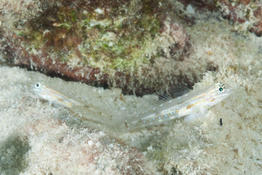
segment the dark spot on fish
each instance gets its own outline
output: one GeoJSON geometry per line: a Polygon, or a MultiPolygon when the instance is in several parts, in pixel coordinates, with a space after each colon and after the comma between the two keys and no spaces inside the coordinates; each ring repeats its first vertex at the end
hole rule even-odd
{"type": "Polygon", "coordinates": [[[223,124],[222,118],[219,119],[220,126],[224,125],[223,124]]]}

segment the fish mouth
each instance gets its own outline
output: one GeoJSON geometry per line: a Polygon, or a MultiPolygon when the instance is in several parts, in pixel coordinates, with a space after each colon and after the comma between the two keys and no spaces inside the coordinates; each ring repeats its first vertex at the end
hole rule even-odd
{"type": "Polygon", "coordinates": [[[229,89],[225,89],[223,95],[227,96],[231,94],[232,93],[232,89],[230,87],[229,89]]]}
{"type": "Polygon", "coordinates": [[[220,101],[225,99],[226,98],[230,95],[231,95],[233,91],[231,90],[233,89],[225,89],[223,93],[219,94],[217,97],[221,99],[220,101]]]}

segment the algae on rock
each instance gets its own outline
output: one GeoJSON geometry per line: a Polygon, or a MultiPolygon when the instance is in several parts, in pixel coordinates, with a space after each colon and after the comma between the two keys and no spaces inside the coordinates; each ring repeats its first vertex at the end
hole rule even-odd
{"type": "MultiPolygon", "coordinates": [[[[201,74],[207,69],[206,65],[201,64],[196,70],[192,69],[192,65],[200,64],[199,60],[193,60],[185,61],[188,55],[191,51],[191,46],[189,38],[181,24],[171,20],[172,12],[171,4],[166,1],[133,0],[125,1],[121,0],[99,1],[83,1],[77,0],[72,3],[65,0],[54,1],[42,1],[32,4],[39,8],[38,12],[33,15],[29,15],[33,9],[28,9],[18,12],[29,18],[22,19],[15,19],[7,23],[8,14],[1,14],[2,24],[1,29],[4,40],[0,44],[2,49],[6,53],[6,60],[13,64],[27,67],[31,69],[39,70],[48,74],[55,75],[68,79],[85,82],[92,85],[108,87],[119,87],[126,93],[135,93],[139,95],[150,93],[157,91],[164,91],[168,92],[179,86],[185,86],[190,87],[201,78],[201,74]]],[[[9,7],[10,13],[16,13],[9,7]]],[[[14,3],[9,6],[13,7],[14,3]]]]}

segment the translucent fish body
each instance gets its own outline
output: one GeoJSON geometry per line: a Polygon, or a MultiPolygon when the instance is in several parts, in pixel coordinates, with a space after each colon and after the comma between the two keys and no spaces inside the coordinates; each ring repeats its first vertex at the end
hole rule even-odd
{"type": "Polygon", "coordinates": [[[92,105],[87,105],[81,102],[72,99],[66,96],[59,92],[39,83],[36,83],[33,89],[36,94],[40,97],[52,103],[61,105],[67,108],[77,117],[82,121],[89,121],[87,122],[93,126],[91,127],[99,128],[103,130],[114,131],[134,131],[152,126],[153,125],[157,125],[169,122],[169,121],[185,117],[185,119],[190,120],[195,119],[193,118],[204,116],[208,109],[217,104],[226,98],[232,93],[232,89],[226,89],[223,85],[219,84],[200,91],[193,91],[175,99],[170,100],[155,107],[150,111],[141,115],[126,118],[123,118],[124,115],[120,114],[120,116],[112,116],[106,113],[100,111],[104,111],[92,105]]]}
{"type": "Polygon", "coordinates": [[[225,89],[222,84],[218,84],[214,86],[201,91],[189,93],[175,99],[171,100],[156,107],[151,113],[149,112],[129,122],[128,129],[132,130],[136,129],[164,123],[174,119],[185,117],[186,120],[191,120],[197,117],[202,116],[206,113],[208,109],[217,104],[226,98],[232,93],[232,89],[225,89]]]}
{"type": "Polygon", "coordinates": [[[68,108],[72,108],[72,106],[79,106],[83,105],[81,103],[74,100],[66,96],[61,93],[50,88],[42,84],[38,83],[36,83],[33,88],[34,92],[38,95],[43,99],[55,104],[58,104],[68,108]]]}
{"type": "Polygon", "coordinates": [[[104,127],[101,127],[110,122],[109,121],[110,117],[106,114],[96,107],[90,104],[85,104],[81,102],[74,100],[73,99],[66,96],[61,93],[46,86],[40,83],[36,83],[33,88],[33,91],[41,98],[53,104],[57,104],[67,108],[71,113],[74,117],[78,118],[80,122],[82,122],[87,121],[89,125],[95,128],[102,128],[104,127]]]}

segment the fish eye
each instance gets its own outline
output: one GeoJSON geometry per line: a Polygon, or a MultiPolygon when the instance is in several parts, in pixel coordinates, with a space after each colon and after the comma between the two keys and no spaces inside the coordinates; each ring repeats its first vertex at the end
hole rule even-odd
{"type": "Polygon", "coordinates": [[[40,83],[36,83],[35,86],[37,88],[41,87],[40,86],[40,83]]]}
{"type": "Polygon", "coordinates": [[[221,88],[220,86],[219,91],[222,92],[223,90],[222,86],[221,88]]]}

